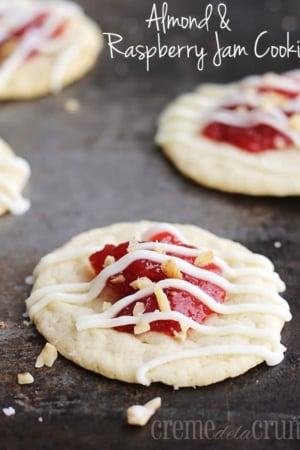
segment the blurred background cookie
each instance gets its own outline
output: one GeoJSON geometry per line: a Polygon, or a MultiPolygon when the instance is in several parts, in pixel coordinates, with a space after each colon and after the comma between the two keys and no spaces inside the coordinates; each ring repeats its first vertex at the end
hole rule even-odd
{"type": "Polygon", "coordinates": [[[65,86],[83,77],[94,65],[103,44],[101,31],[95,23],[85,15],[80,6],[72,2],[60,0],[46,1],[41,2],[36,0],[2,0],[0,6],[0,100],[17,99],[28,99],[59,91],[65,86]]]}
{"type": "Polygon", "coordinates": [[[0,138],[0,216],[8,211],[14,214],[19,215],[24,213],[30,208],[30,201],[22,197],[22,191],[30,175],[30,168],[28,164],[24,159],[17,157],[8,145],[0,138]]]}

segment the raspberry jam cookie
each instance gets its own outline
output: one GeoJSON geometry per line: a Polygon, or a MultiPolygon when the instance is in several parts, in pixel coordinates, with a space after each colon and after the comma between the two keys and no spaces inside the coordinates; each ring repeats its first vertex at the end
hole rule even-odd
{"type": "Polygon", "coordinates": [[[30,206],[30,202],[22,196],[21,192],[26,184],[30,175],[30,168],[28,164],[24,159],[17,157],[7,144],[2,140],[0,138],[0,216],[7,212],[10,212],[17,215],[20,215],[26,212],[30,206]]]}
{"type": "Polygon", "coordinates": [[[156,141],[180,171],[200,184],[225,191],[255,195],[287,196],[300,194],[300,69],[280,75],[271,73],[261,76],[252,76],[238,82],[226,85],[204,84],[193,93],[180,96],[163,112],[160,118],[156,141]]]}
{"type": "Polygon", "coordinates": [[[272,264],[266,257],[255,254],[238,244],[218,237],[192,225],[155,224],[150,222],[118,224],[90,231],[73,238],[69,243],[44,257],[35,269],[33,290],[26,302],[29,315],[38,329],[65,357],[86,368],[110,378],[148,385],[152,382],[161,382],[178,387],[206,385],[239,375],[264,361],[271,366],[279,363],[283,358],[284,348],[280,342],[280,332],[285,322],[291,319],[288,303],[277,293],[284,290],[284,284],[275,272],[272,264]]]}
{"type": "Polygon", "coordinates": [[[0,5],[0,100],[17,99],[28,99],[59,91],[64,86],[76,81],[87,73],[95,64],[103,42],[101,32],[97,25],[86,16],[78,5],[69,1],[57,0],[50,1],[26,0],[1,0],[0,5]]]}

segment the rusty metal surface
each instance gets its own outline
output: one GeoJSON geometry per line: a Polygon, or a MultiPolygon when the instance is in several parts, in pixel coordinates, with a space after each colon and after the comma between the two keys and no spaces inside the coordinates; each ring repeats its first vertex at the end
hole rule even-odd
{"type": "MultiPolygon", "coordinates": [[[[22,217],[5,216],[0,219],[0,319],[7,323],[8,329],[0,329],[0,450],[69,448],[76,449],[124,448],[129,449],[180,448],[183,444],[188,448],[263,448],[270,449],[296,448],[299,441],[299,382],[300,357],[299,346],[299,248],[300,228],[299,199],[250,198],[245,196],[231,195],[203,188],[181,176],[154,146],[153,139],[157,117],[162,108],[178,93],[190,90],[199,82],[210,80],[225,82],[251,73],[294,68],[296,60],[242,58],[241,62],[227,61],[220,69],[210,65],[199,74],[192,61],[155,59],[148,74],[142,62],[119,58],[111,60],[106,49],[95,70],[86,78],[55,97],[48,97],[32,102],[8,103],[0,106],[1,134],[19,154],[29,160],[32,168],[32,175],[27,193],[32,201],[32,209],[22,217]],[[45,341],[33,328],[23,324],[24,300],[30,291],[24,280],[42,256],[81,231],[119,221],[144,219],[193,223],[225,237],[234,239],[271,258],[288,287],[286,297],[290,302],[294,320],[285,327],[282,338],[287,347],[285,361],[271,369],[261,365],[238,378],[200,389],[184,389],[177,391],[161,385],[146,388],[109,380],[84,370],[61,357],[51,369],[34,370],[34,362],[45,341]],[[255,420],[267,421],[269,436],[256,440],[254,434],[248,439],[205,439],[205,435],[176,431],[175,427],[186,426],[187,420],[198,421],[198,426],[212,419],[217,430],[252,429],[255,420]],[[139,429],[130,428],[125,424],[124,411],[128,405],[145,401],[157,395],[162,396],[163,406],[155,417],[164,428],[164,436],[152,425],[139,429]],[[271,421],[293,421],[293,440],[277,440],[271,421]],[[16,373],[27,370],[34,374],[35,382],[27,386],[17,385],[16,373]],[[72,97],[80,99],[81,109],[76,115],[64,111],[65,100],[72,97]],[[13,406],[17,413],[9,418],[2,414],[2,407],[13,406]],[[274,241],[282,242],[282,248],[274,248],[274,241]]],[[[123,34],[129,42],[150,40],[153,34],[145,30],[144,20],[149,14],[151,1],[90,1],[81,2],[104,30],[123,34]]],[[[297,2],[287,2],[273,13],[261,1],[243,2],[228,1],[234,30],[227,37],[233,42],[239,39],[250,41],[262,29],[271,29],[270,40],[282,37],[279,31],[282,16],[297,14],[297,2]]],[[[185,2],[170,1],[169,5],[179,15],[195,13],[207,3],[189,0],[185,2]]],[[[184,32],[170,32],[166,38],[169,43],[184,38],[184,32]]],[[[204,42],[209,36],[199,33],[204,42]]],[[[280,436],[289,437],[286,429],[280,436]]],[[[189,34],[191,40],[200,36],[189,34]]]]}

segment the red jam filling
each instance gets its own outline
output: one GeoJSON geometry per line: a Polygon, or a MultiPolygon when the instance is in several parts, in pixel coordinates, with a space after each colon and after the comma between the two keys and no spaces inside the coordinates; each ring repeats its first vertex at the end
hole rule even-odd
{"type": "MultiPolygon", "coordinates": [[[[129,284],[138,278],[147,277],[155,283],[168,277],[161,271],[161,264],[147,259],[141,259],[133,262],[123,271],[107,280],[107,285],[116,295],[118,300],[137,291],[129,284]],[[123,277],[120,282],[114,283],[115,277],[121,275],[123,277]]],[[[171,310],[179,312],[201,324],[212,312],[209,308],[204,305],[196,298],[187,292],[172,288],[168,288],[163,290],[167,296],[170,304],[171,310]]],[[[113,256],[116,261],[127,253],[129,242],[126,242],[119,245],[106,245],[101,251],[97,252],[90,256],[90,262],[96,274],[100,273],[103,269],[104,262],[107,256],[113,256]]],[[[225,299],[226,295],[225,291],[212,283],[196,278],[182,272],[183,279],[200,288],[218,302],[223,303],[225,299]]],[[[151,330],[161,332],[172,336],[176,332],[180,332],[181,328],[178,322],[171,320],[156,320],[150,324],[151,330]]],[[[172,233],[164,232],[153,236],[148,240],[179,245],[188,248],[196,248],[180,242],[172,233]]],[[[151,294],[137,301],[144,303],[145,313],[153,312],[160,309],[155,295],[151,294]]],[[[133,302],[118,313],[117,317],[126,315],[132,316],[134,307],[137,302],[133,302]]],[[[212,263],[202,267],[203,269],[220,274],[222,270],[216,265],[212,263]]],[[[119,331],[133,333],[134,325],[124,325],[115,328],[119,331]]],[[[196,258],[190,256],[180,255],[181,259],[193,264],[196,258]]],[[[180,256],[173,253],[166,253],[171,256],[180,256]]]]}
{"type": "MultiPolygon", "coordinates": [[[[256,124],[252,126],[245,127],[235,126],[213,121],[203,128],[202,133],[204,136],[215,141],[220,142],[228,143],[240,148],[241,149],[251,153],[258,153],[270,150],[287,147],[292,144],[291,139],[285,134],[266,124],[256,124]]],[[[258,88],[258,92],[263,93],[275,93],[290,99],[293,99],[299,95],[299,92],[295,92],[269,87],[263,87],[258,88]]],[[[225,108],[233,111],[240,106],[242,106],[249,111],[253,111],[254,107],[247,105],[231,105],[225,108]]],[[[284,113],[289,117],[290,113],[284,113]]]]}
{"type": "Polygon", "coordinates": [[[233,125],[229,125],[217,122],[212,122],[205,127],[202,131],[203,135],[215,141],[229,143],[251,153],[257,153],[269,150],[287,146],[292,143],[291,139],[283,133],[266,124],[259,124],[248,127],[238,127],[233,125]]]}
{"type": "Polygon", "coordinates": [[[259,88],[258,87],[258,92],[263,93],[274,93],[278,94],[287,98],[293,99],[297,97],[299,94],[299,92],[291,91],[278,88],[276,88],[269,86],[263,86],[259,88]]]}
{"type": "MultiPolygon", "coordinates": [[[[15,39],[20,40],[30,31],[34,29],[38,29],[44,26],[45,22],[49,17],[49,13],[41,13],[36,16],[30,21],[25,24],[14,31],[2,41],[0,41],[0,55],[1,53],[1,47],[8,43],[10,41],[14,41],[15,39]]],[[[57,26],[49,37],[50,39],[54,39],[62,35],[66,28],[68,20],[64,20],[57,26]]],[[[39,54],[38,50],[34,50],[28,55],[27,60],[39,54]]]]}

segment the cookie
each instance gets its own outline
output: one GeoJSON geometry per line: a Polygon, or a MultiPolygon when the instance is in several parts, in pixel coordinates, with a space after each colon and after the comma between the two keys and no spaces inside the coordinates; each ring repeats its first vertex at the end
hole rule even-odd
{"type": "Polygon", "coordinates": [[[30,208],[30,202],[21,195],[22,191],[27,182],[30,175],[30,168],[28,163],[23,159],[16,156],[12,150],[4,141],[0,139],[0,215],[9,212],[18,215],[25,213],[30,208]]]}
{"type": "Polygon", "coordinates": [[[202,185],[228,192],[255,195],[290,196],[300,195],[300,70],[278,75],[271,73],[260,76],[251,76],[232,84],[202,84],[193,93],[182,95],[170,104],[160,116],[157,134],[155,140],[165,153],[182,173],[202,185]]]}
{"type": "Polygon", "coordinates": [[[0,47],[0,100],[23,99],[29,99],[59,91],[63,87],[83,77],[95,64],[103,43],[102,35],[98,26],[84,14],[79,5],[68,1],[58,0],[40,2],[36,0],[2,0],[0,6],[0,19],[1,26],[0,47]]]}
{"type": "Polygon", "coordinates": [[[83,233],[42,259],[34,271],[34,284],[31,295],[26,301],[27,311],[40,333],[66,357],[85,368],[110,378],[147,385],[153,382],[161,382],[178,387],[206,385],[239,375],[264,361],[269,365],[278,364],[283,358],[284,348],[280,342],[280,332],[285,322],[291,319],[288,303],[277,293],[286,288],[267,257],[255,254],[237,243],[223,239],[193,225],[178,225],[160,224],[144,221],[136,223],[121,223],[83,233]]]}

